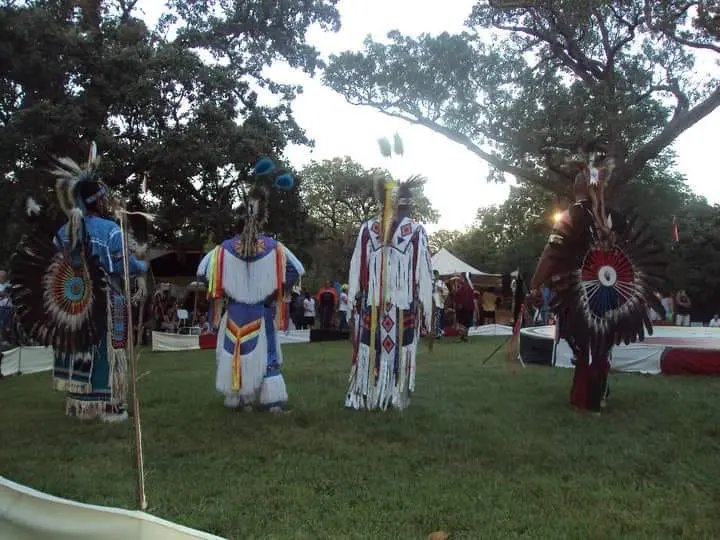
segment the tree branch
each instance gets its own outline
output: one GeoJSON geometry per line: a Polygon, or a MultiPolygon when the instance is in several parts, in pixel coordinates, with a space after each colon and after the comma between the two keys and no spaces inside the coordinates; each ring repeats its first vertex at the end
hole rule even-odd
{"type": "Polygon", "coordinates": [[[640,148],[635,153],[621,169],[618,175],[620,184],[625,183],[635,176],[645,165],[648,161],[658,156],[662,150],[673,142],[679,135],[716,109],[720,104],[720,86],[702,102],[683,114],[676,114],[663,130],[663,131],[640,148]]]}
{"type": "Polygon", "coordinates": [[[478,146],[468,137],[430,120],[422,118],[414,118],[398,113],[386,110],[375,104],[369,103],[356,103],[348,100],[349,103],[360,106],[370,106],[378,110],[382,113],[388,116],[401,119],[415,125],[419,125],[427,128],[463,146],[471,152],[479,157],[495,168],[503,172],[511,174],[524,180],[542,187],[557,194],[558,186],[545,177],[535,172],[512,165],[500,158],[484,151],[478,146]]]}
{"type": "MultiPolygon", "coordinates": [[[[649,0],[645,0],[644,8],[644,12],[647,26],[650,30],[661,33],[671,40],[679,44],[694,48],[710,50],[715,52],[720,53],[720,46],[709,43],[701,43],[683,38],[675,34],[676,33],[652,23],[652,8],[649,0]]],[[[693,4],[689,4],[681,13],[681,14],[689,8],[693,4]]]]}

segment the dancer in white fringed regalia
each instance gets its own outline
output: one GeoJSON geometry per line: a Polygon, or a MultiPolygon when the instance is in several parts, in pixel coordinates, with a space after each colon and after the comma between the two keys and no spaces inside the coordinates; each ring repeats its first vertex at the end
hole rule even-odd
{"type": "Polygon", "coordinates": [[[409,404],[409,398],[415,387],[416,355],[422,327],[427,331],[431,328],[432,308],[432,270],[427,236],[423,227],[408,217],[412,206],[411,189],[421,178],[415,177],[403,183],[388,182],[380,179],[376,180],[376,196],[381,207],[381,215],[364,223],[360,230],[351,262],[348,295],[353,303],[353,356],[349,387],[346,398],[346,407],[357,409],[405,409],[409,404]]]}
{"type": "MultiPolygon", "coordinates": [[[[219,330],[216,351],[217,368],[216,389],[225,395],[225,406],[232,408],[243,406],[249,411],[257,403],[273,412],[280,412],[288,398],[285,382],[280,369],[283,361],[278,332],[287,330],[289,292],[304,272],[303,266],[291,251],[281,243],[259,232],[267,220],[267,209],[269,190],[258,181],[249,194],[243,212],[241,233],[225,241],[205,256],[198,269],[198,275],[209,282],[213,327],[219,330]],[[226,312],[221,317],[222,305],[225,296],[228,300],[226,312]]],[[[256,167],[256,175],[265,176],[276,169],[270,160],[261,160],[256,167]]],[[[293,181],[289,175],[281,175],[275,180],[274,187],[291,189],[293,181]]]]}

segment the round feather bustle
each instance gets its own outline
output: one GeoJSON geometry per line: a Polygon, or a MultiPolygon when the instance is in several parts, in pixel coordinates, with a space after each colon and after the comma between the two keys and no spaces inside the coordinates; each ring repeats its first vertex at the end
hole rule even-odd
{"type": "Polygon", "coordinates": [[[572,224],[563,230],[555,231],[564,240],[551,251],[555,263],[574,270],[554,275],[553,283],[556,292],[551,307],[559,314],[559,335],[564,338],[588,343],[593,356],[605,354],[613,345],[643,341],[646,335],[652,335],[653,329],[648,314],[649,306],[661,314],[665,312],[654,293],[665,283],[665,263],[662,249],[654,241],[646,228],[638,224],[636,216],[632,216],[627,220],[625,229],[616,233],[614,245],[608,250],[603,250],[594,235],[584,249],[578,249],[577,240],[583,233],[572,224]],[[609,267],[616,280],[612,286],[595,278],[595,272],[609,267]]]}
{"type": "Polygon", "coordinates": [[[80,261],[79,266],[73,266],[71,255],[56,249],[52,242],[53,234],[49,231],[53,226],[46,220],[35,216],[31,224],[31,231],[21,240],[11,260],[10,268],[13,278],[11,295],[17,318],[27,336],[45,346],[51,346],[60,352],[70,353],[87,351],[100,341],[107,327],[107,298],[108,278],[97,257],[91,254],[88,241],[80,243],[74,253],[80,261]]]}

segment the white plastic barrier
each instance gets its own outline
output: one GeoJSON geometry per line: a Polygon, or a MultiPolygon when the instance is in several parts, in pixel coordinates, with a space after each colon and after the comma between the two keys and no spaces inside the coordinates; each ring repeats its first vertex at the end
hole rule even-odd
{"type": "Polygon", "coordinates": [[[468,329],[468,336],[472,337],[479,336],[512,336],[512,327],[507,325],[493,324],[486,324],[488,325],[475,326],[468,329]]]}
{"type": "Polygon", "coordinates": [[[40,346],[34,346],[32,347],[19,347],[3,352],[3,357],[0,366],[3,375],[5,376],[17,374],[19,371],[23,373],[34,373],[52,370],[53,360],[53,349],[40,346]]]}
{"type": "Polygon", "coordinates": [[[103,540],[225,540],[220,537],[185,527],[153,516],[143,512],[85,504],[53,496],[21,485],[0,477],[0,538],[4,539],[103,540]]]}

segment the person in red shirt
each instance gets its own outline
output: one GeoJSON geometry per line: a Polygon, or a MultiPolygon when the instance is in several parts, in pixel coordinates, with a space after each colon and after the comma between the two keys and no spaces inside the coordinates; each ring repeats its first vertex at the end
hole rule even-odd
{"type": "Polygon", "coordinates": [[[469,281],[469,275],[466,280],[464,276],[458,283],[455,294],[456,321],[465,329],[461,333],[460,339],[467,342],[467,331],[473,324],[473,318],[475,306],[474,290],[469,281]]]}
{"type": "Polygon", "coordinates": [[[318,292],[316,298],[319,306],[321,327],[323,329],[330,329],[333,315],[336,309],[339,300],[337,290],[332,285],[330,281],[327,281],[323,287],[318,292]]]}

